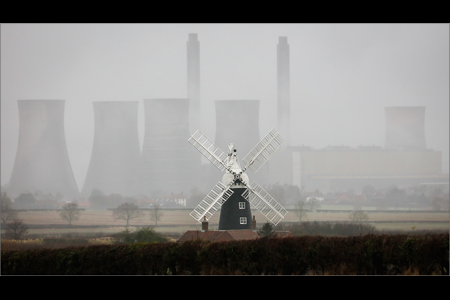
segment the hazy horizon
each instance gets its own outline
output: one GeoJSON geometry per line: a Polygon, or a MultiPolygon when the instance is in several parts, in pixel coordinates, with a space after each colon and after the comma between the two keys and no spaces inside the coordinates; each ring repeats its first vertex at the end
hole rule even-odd
{"type": "MultiPolygon", "coordinates": [[[[189,33],[197,33],[200,44],[200,73],[201,131],[213,141],[215,134],[215,100],[260,100],[260,136],[265,135],[271,128],[276,127],[277,94],[276,49],[279,36],[287,36],[290,52],[291,145],[296,146],[304,145],[319,149],[329,146],[384,146],[385,130],[385,106],[426,106],[425,131],[427,148],[442,152],[442,172],[449,174],[449,24],[443,24],[232,24],[152,24],[51,24],[6,24],[1,25],[1,185],[9,183],[18,144],[19,120],[17,100],[50,99],[65,99],[65,137],[71,165],[79,190],[82,189],[91,157],[94,131],[93,101],[139,101],[138,129],[141,148],[144,134],[144,99],[161,98],[187,98],[187,43],[189,33]]],[[[192,134],[197,128],[190,128],[192,134]]]]}

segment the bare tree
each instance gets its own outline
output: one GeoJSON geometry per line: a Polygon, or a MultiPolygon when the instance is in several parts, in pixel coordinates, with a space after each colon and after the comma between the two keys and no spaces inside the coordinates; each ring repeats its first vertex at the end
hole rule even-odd
{"type": "Polygon", "coordinates": [[[78,220],[80,215],[80,211],[77,203],[74,203],[70,202],[72,203],[67,203],[62,207],[62,211],[60,213],[60,217],[64,220],[69,222],[69,225],[72,225],[72,221],[74,221],[78,220]]]}
{"type": "Polygon", "coordinates": [[[12,200],[7,196],[6,192],[1,193],[0,207],[0,211],[1,223],[4,224],[13,219],[17,218],[17,211],[13,209],[12,208],[12,200]]]}
{"type": "Polygon", "coordinates": [[[306,203],[303,199],[301,199],[296,203],[296,207],[295,214],[297,215],[299,222],[301,222],[307,214],[306,203]]]}
{"type": "Polygon", "coordinates": [[[351,221],[356,223],[360,233],[362,233],[362,223],[363,221],[367,221],[369,218],[367,213],[361,210],[355,210],[349,214],[349,218],[351,221]]]}
{"type": "Polygon", "coordinates": [[[144,213],[140,211],[138,206],[132,203],[123,203],[113,210],[113,216],[114,220],[122,220],[126,221],[126,227],[130,226],[129,225],[129,221],[135,218],[136,218],[140,217],[144,215],[144,213]]]}
{"type": "Polygon", "coordinates": [[[313,212],[314,211],[318,208],[322,207],[321,206],[319,199],[316,197],[307,197],[307,199],[306,204],[309,209],[309,211],[313,212]]]}
{"type": "Polygon", "coordinates": [[[18,240],[23,239],[28,230],[28,226],[20,219],[13,219],[11,223],[7,224],[6,232],[6,236],[9,240],[10,239],[18,240]]]}
{"type": "Polygon", "coordinates": [[[360,223],[368,220],[368,214],[365,212],[361,210],[354,210],[349,214],[349,218],[351,221],[360,223]]]}
{"type": "Polygon", "coordinates": [[[153,204],[153,208],[150,212],[150,220],[155,221],[155,226],[157,226],[157,223],[161,218],[163,214],[164,213],[160,210],[161,206],[160,204],[155,203],[153,204]]]}

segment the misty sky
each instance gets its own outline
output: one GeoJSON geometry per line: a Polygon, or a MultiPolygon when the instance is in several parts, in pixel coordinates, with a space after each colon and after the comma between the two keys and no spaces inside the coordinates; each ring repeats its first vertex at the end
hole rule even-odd
{"type": "Polygon", "coordinates": [[[183,24],[28,24],[1,24],[1,185],[9,183],[17,148],[19,128],[17,99],[65,99],[65,132],[69,156],[79,191],[83,185],[92,151],[94,128],[93,101],[139,101],[139,132],[141,146],[144,133],[143,99],[158,98],[187,98],[187,78],[186,45],[189,33],[197,33],[200,44],[202,131],[213,141],[215,133],[214,100],[260,99],[260,133],[262,138],[272,127],[277,127],[276,114],[276,48],[279,36],[287,36],[290,47],[291,127],[293,145],[304,145],[319,149],[330,145],[363,146],[384,146],[385,130],[384,106],[426,106],[425,125],[427,148],[442,151],[444,174],[449,172],[449,24],[183,24]]]}

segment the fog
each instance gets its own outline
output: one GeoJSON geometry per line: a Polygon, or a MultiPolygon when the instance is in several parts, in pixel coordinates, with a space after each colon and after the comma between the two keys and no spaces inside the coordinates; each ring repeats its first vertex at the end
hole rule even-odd
{"type": "Polygon", "coordinates": [[[291,144],[322,148],[332,145],[359,146],[384,146],[385,132],[385,106],[426,106],[425,131],[427,148],[442,152],[442,172],[449,173],[449,24],[107,24],[1,24],[1,185],[9,183],[18,144],[19,120],[17,99],[65,99],[65,137],[71,165],[79,190],[83,187],[92,152],[94,131],[94,118],[93,101],[139,101],[138,129],[141,148],[144,135],[144,114],[143,99],[160,98],[187,98],[187,56],[186,45],[189,33],[197,33],[200,44],[200,71],[201,131],[213,141],[215,133],[215,100],[242,99],[260,99],[260,136],[264,135],[272,128],[277,126],[277,72],[276,49],[279,36],[286,36],[290,47],[290,76],[291,144]]]}

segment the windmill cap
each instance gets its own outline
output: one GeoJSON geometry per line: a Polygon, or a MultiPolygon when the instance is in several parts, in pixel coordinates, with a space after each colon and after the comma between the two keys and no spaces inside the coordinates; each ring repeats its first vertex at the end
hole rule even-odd
{"type": "MultiPolygon", "coordinates": [[[[222,180],[222,184],[226,185],[227,186],[234,178],[233,174],[227,172],[223,175],[222,180]]],[[[247,174],[245,173],[243,173],[240,175],[242,180],[247,184],[249,184],[249,178],[247,174]]],[[[233,188],[244,187],[243,185],[235,183],[230,187],[233,188]]]]}

